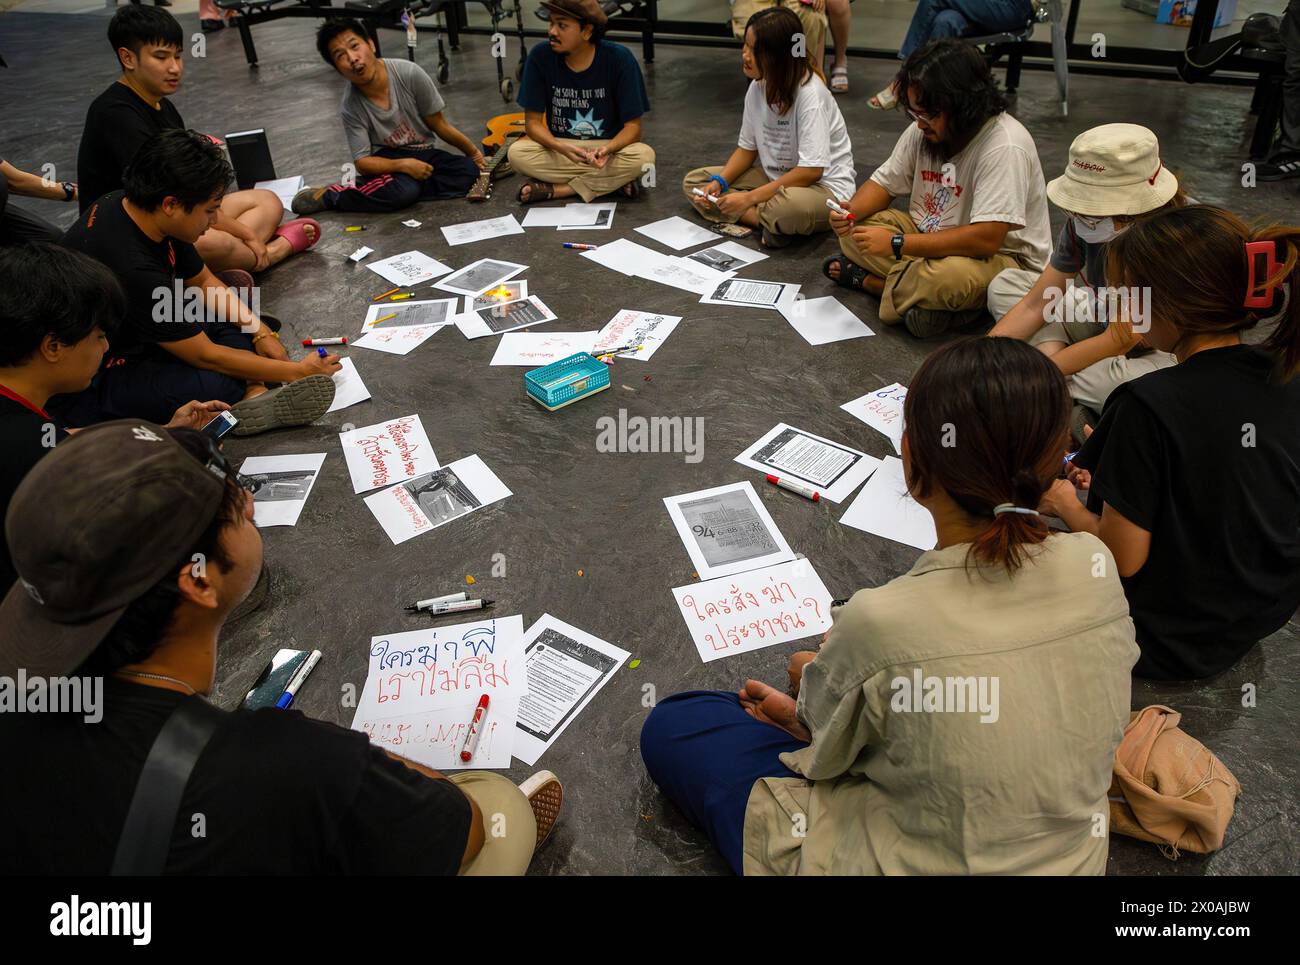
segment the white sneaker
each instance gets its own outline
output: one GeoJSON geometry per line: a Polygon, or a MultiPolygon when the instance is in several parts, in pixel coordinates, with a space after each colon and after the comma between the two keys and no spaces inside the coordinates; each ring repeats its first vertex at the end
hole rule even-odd
{"type": "Polygon", "coordinates": [[[564,795],[562,784],[554,774],[548,770],[542,770],[530,776],[518,787],[528,800],[536,818],[537,830],[536,849],[540,847],[549,836],[557,822],[562,807],[564,795]]]}

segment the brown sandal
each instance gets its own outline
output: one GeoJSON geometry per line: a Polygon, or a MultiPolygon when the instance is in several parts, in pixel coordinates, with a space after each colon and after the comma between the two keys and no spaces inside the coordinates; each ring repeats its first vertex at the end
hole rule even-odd
{"type": "Polygon", "coordinates": [[[517,200],[524,205],[549,200],[554,196],[554,186],[548,182],[544,182],[533,179],[529,179],[521,186],[517,195],[517,200]],[[528,189],[528,195],[525,199],[524,189],[528,189]]]}
{"type": "Polygon", "coordinates": [[[621,187],[619,191],[623,196],[630,200],[635,200],[639,198],[641,193],[641,186],[638,179],[634,179],[621,187]]]}

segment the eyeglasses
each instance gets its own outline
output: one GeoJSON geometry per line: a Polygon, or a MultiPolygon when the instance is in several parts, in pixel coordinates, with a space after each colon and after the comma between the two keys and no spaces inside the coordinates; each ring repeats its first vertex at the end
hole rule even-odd
{"type": "Polygon", "coordinates": [[[206,438],[208,449],[208,455],[204,466],[216,476],[224,481],[229,479],[250,493],[256,492],[259,487],[255,481],[243,475],[233,468],[221,450],[217,441],[211,438],[206,438]]]}
{"type": "Polygon", "coordinates": [[[904,107],[903,110],[912,120],[928,124],[934,123],[935,116],[914,110],[909,107],[904,107]]]}

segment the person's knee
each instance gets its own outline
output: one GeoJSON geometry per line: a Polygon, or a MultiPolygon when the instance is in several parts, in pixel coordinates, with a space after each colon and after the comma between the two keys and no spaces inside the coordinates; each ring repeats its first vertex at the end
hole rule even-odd
{"type": "Polygon", "coordinates": [[[516,139],[509,147],[507,153],[507,159],[510,165],[521,173],[528,173],[525,169],[531,167],[545,150],[539,145],[527,137],[516,139]]]}
{"type": "Polygon", "coordinates": [[[267,214],[277,220],[282,216],[284,209],[282,201],[275,193],[265,189],[250,189],[249,193],[256,206],[267,214]]]}
{"type": "Polygon", "coordinates": [[[393,180],[386,188],[392,204],[397,209],[415,204],[421,196],[421,183],[404,174],[393,175],[393,180]]]}
{"type": "Polygon", "coordinates": [[[971,25],[958,11],[946,9],[939,12],[934,19],[930,36],[931,40],[960,37],[967,33],[971,25]]]}

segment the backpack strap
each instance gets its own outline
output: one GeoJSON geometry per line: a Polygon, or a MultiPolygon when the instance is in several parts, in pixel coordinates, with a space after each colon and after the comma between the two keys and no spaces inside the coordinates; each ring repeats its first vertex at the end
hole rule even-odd
{"type": "Polygon", "coordinates": [[[117,846],[110,874],[114,876],[133,875],[161,875],[165,868],[180,802],[196,761],[221,723],[228,715],[199,696],[188,696],[171,713],[153,742],[135,789],[117,846]]]}

